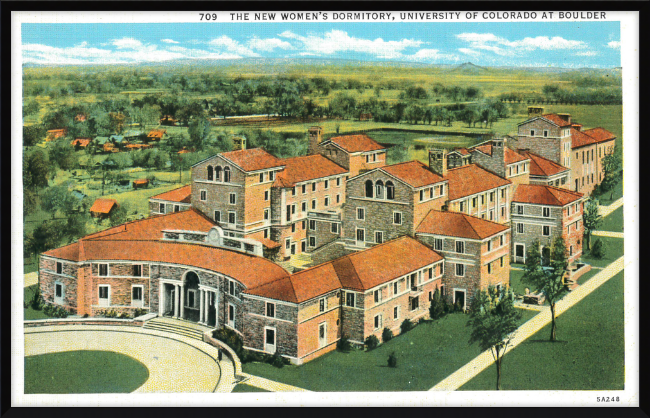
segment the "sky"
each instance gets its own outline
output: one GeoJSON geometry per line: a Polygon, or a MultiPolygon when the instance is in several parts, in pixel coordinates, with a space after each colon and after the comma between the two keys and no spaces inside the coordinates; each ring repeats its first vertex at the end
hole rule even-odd
{"type": "Polygon", "coordinates": [[[266,58],[313,58],[412,62],[428,64],[458,64],[469,62],[484,66],[592,68],[620,67],[620,22],[559,22],[479,23],[438,22],[428,23],[379,23],[357,22],[331,23],[288,23],[273,22],[269,23],[199,23],[23,24],[22,29],[22,45],[23,63],[59,65],[66,64],[116,64],[154,62],[191,58],[217,59],[266,58]]]}

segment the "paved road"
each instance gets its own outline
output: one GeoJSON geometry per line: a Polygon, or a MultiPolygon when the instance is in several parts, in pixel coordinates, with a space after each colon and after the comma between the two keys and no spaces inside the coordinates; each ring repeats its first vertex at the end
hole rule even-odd
{"type": "Polygon", "coordinates": [[[608,215],[615,210],[622,206],[623,206],[623,198],[619,199],[608,206],[599,206],[599,214],[603,217],[607,216],[608,215]]]}
{"type": "MultiPolygon", "coordinates": [[[[556,304],[556,317],[562,314],[616,274],[623,270],[624,266],[624,257],[620,257],[578,288],[567,295],[556,304]]],[[[495,362],[490,350],[484,352],[430,389],[432,391],[451,391],[456,390],[466,383],[485,369],[495,362]]],[[[541,312],[521,326],[517,331],[510,346],[507,349],[506,353],[510,351],[551,322],[550,309],[541,312]]]]}
{"type": "Polygon", "coordinates": [[[215,362],[218,355],[216,348],[200,341],[172,334],[135,327],[97,326],[88,325],[62,325],[25,328],[25,356],[29,356],[48,353],[77,350],[98,350],[118,352],[129,356],[143,363],[149,369],[149,379],[135,391],[136,393],[221,392],[230,392],[235,385],[232,364],[228,361],[215,362]]]}

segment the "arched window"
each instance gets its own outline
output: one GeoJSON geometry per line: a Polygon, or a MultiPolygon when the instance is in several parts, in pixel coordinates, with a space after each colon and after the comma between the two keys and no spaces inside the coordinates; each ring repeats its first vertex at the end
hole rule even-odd
{"type": "Polygon", "coordinates": [[[221,181],[221,174],[222,170],[220,166],[216,166],[215,169],[215,180],[217,181],[221,181]]]}
{"type": "Polygon", "coordinates": [[[371,198],[373,197],[373,183],[371,180],[367,180],[365,183],[365,196],[371,198]]]}
{"type": "Polygon", "coordinates": [[[376,198],[381,199],[385,198],[384,197],[384,185],[382,181],[380,180],[376,182],[375,187],[375,194],[376,198]]]}
{"type": "Polygon", "coordinates": [[[392,200],[396,199],[395,198],[395,195],[394,186],[392,182],[391,181],[387,181],[386,184],[386,194],[387,199],[392,200]]]}
{"type": "Polygon", "coordinates": [[[231,175],[230,168],[227,166],[226,166],[223,171],[224,171],[224,182],[230,182],[230,173],[231,175]]]}
{"type": "Polygon", "coordinates": [[[208,181],[212,181],[213,179],[213,168],[212,166],[208,166],[207,169],[207,179],[208,181]]]}

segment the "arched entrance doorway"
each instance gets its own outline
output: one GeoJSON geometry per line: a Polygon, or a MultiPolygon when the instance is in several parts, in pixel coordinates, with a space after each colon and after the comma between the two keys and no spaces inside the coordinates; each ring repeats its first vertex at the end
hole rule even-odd
{"type": "Polygon", "coordinates": [[[183,284],[184,298],[184,303],[183,318],[191,321],[198,322],[200,318],[199,279],[198,275],[195,272],[191,271],[186,273],[183,284]]]}

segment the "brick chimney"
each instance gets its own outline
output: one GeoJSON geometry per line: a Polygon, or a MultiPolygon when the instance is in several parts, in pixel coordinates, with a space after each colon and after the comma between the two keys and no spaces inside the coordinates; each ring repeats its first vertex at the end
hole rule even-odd
{"type": "Polygon", "coordinates": [[[491,140],[492,150],[492,158],[494,162],[493,168],[496,173],[502,177],[505,177],[506,172],[505,161],[505,140],[502,138],[495,138],[491,140]]]}
{"type": "Polygon", "coordinates": [[[576,130],[580,132],[583,125],[575,123],[572,123],[571,127],[576,130]]]}
{"type": "Polygon", "coordinates": [[[569,123],[571,123],[571,118],[570,114],[566,113],[558,113],[557,115],[564,120],[569,123]]]}
{"type": "Polygon", "coordinates": [[[310,155],[319,154],[318,147],[322,140],[322,135],[323,129],[319,126],[311,126],[308,131],[308,150],[307,154],[310,155]]]}
{"type": "Polygon", "coordinates": [[[446,149],[430,149],[429,152],[429,168],[434,172],[438,174],[444,178],[447,174],[448,170],[447,151],[446,149]]]}

